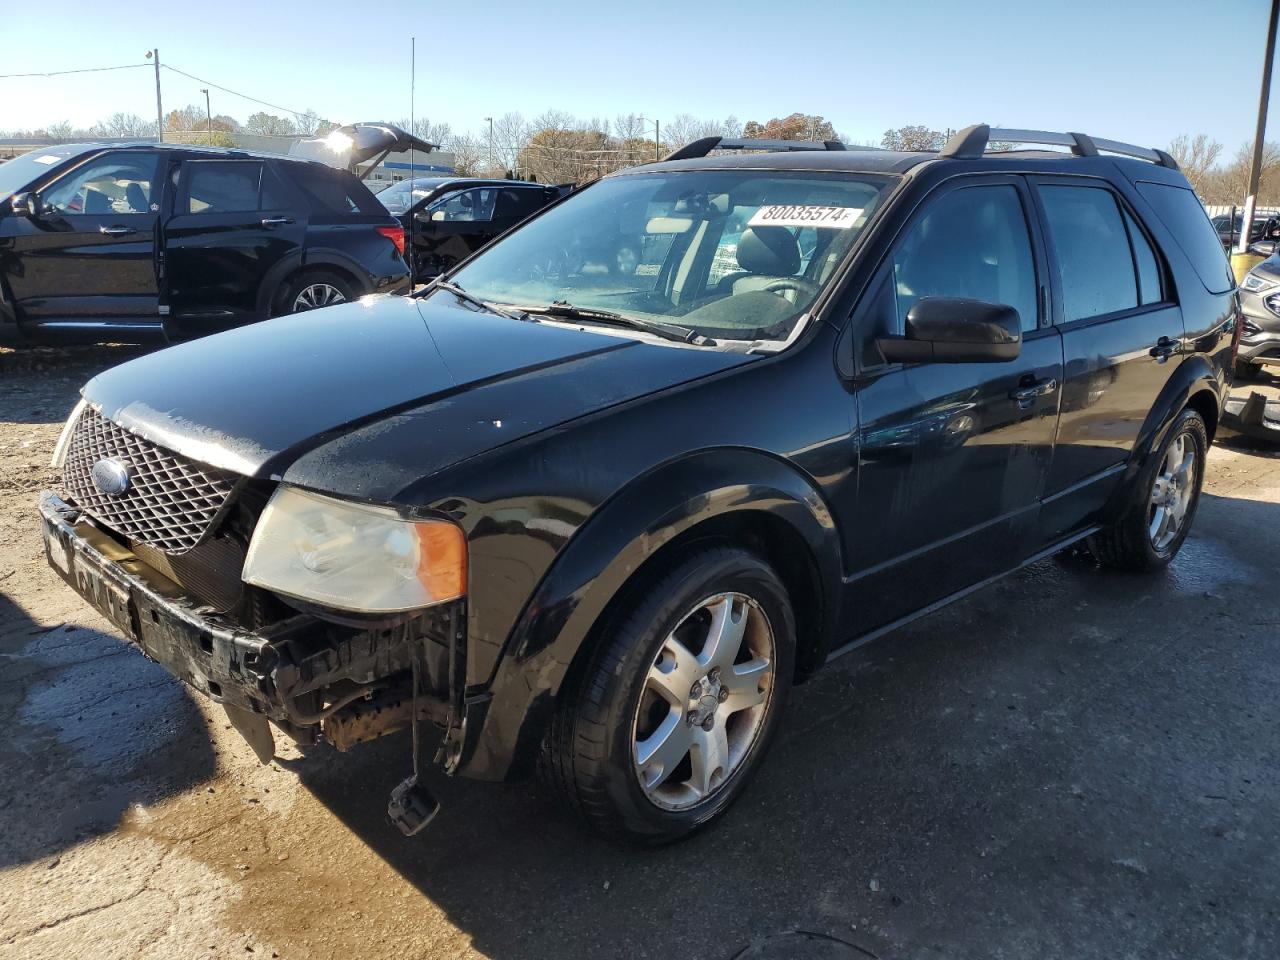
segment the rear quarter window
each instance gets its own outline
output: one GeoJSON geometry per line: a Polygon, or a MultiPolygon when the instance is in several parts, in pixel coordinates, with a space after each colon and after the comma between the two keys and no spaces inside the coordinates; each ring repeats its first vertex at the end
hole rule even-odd
{"type": "Polygon", "coordinates": [[[346,172],[306,163],[288,163],[280,165],[280,172],[282,176],[293,181],[303,192],[315,212],[331,214],[366,214],[387,216],[387,210],[361,181],[346,172]]]}
{"type": "Polygon", "coordinates": [[[1137,183],[1137,188],[1175,239],[1182,251],[1187,257],[1206,289],[1212,293],[1224,293],[1232,289],[1235,284],[1218,233],[1213,227],[1195,194],[1188,188],[1144,181],[1137,183]]]}

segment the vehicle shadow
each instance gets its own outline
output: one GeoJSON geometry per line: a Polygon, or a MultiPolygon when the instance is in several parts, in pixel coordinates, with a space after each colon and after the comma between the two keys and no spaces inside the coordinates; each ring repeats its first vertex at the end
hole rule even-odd
{"type": "MultiPolygon", "coordinates": [[[[1050,559],[850,655],[793,691],[789,713],[756,782],[724,820],[686,842],[655,851],[605,842],[586,833],[536,784],[494,785],[430,776],[444,809],[424,834],[405,840],[385,819],[386,794],[410,769],[407,737],[390,737],[346,757],[310,755],[296,767],[307,789],[471,937],[474,948],[494,958],[697,955],[726,958],[785,931],[815,931],[852,945],[848,956],[905,956],[1112,956],[1118,943],[1140,955],[1246,953],[1253,924],[1280,898],[1280,878],[1263,868],[1280,842],[1280,826],[1270,814],[1280,736],[1272,722],[1280,656],[1271,638],[1280,619],[1280,596],[1267,583],[1280,542],[1280,504],[1204,495],[1194,535],[1170,570],[1153,576],[1119,575],[1078,559],[1050,559]],[[1220,839],[1234,822],[1250,826],[1231,846],[1220,839]]],[[[784,956],[828,956],[799,947],[784,956]]]]}
{"type": "Polygon", "coordinates": [[[73,404],[80,388],[88,379],[107,369],[157,348],[116,344],[60,347],[0,347],[0,421],[34,424],[63,423],[73,404]]]}
{"type": "Polygon", "coordinates": [[[216,762],[205,719],[182,683],[142,656],[119,636],[72,623],[38,624],[7,594],[0,595],[0,752],[0,869],[54,855],[73,845],[112,830],[132,804],[152,804],[212,777],[216,762]]]}

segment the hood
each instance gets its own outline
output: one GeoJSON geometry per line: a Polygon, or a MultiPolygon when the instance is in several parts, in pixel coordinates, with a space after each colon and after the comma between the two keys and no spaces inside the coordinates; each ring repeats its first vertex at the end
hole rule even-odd
{"type": "Polygon", "coordinates": [[[355,174],[359,166],[381,154],[414,150],[428,153],[438,149],[438,145],[423,140],[392,124],[363,122],[339,127],[322,137],[297,142],[290,147],[288,155],[322,162],[355,174]]]}
{"type": "Polygon", "coordinates": [[[108,418],[162,446],[196,460],[249,476],[274,478],[340,494],[389,502],[409,484],[454,463],[604,407],[759,358],[749,355],[648,344],[611,335],[521,321],[473,311],[439,297],[429,301],[375,295],[353,303],[277,318],[176,346],[131,361],[100,374],[86,385],[83,396],[108,418]]]}

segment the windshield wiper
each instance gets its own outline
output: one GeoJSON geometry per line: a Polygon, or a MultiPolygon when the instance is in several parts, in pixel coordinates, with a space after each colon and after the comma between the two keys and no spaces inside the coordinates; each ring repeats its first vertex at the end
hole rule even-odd
{"type": "Polygon", "coordinates": [[[439,289],[450,293],[462,300],[485,311],[510,319],[527,321],[531,319],[526,315],[527,311],[516,309],[509,310],[486,301],[468,292],[459,285],[451,281],[441,279],[437,279],[430,284],[424,294],[439,289]]]}
{"type": "Polygon", "coordinates": [[[526,314],[544,315],[556,318],[624,327],[648,333],[670,340],[702,346],[715,346],[715,341],[698,334],[691,328],[628,316],[602,309],[575,306],[564,300],[558,300],[548,305],[522,306],[515,308],[526,314]]]}

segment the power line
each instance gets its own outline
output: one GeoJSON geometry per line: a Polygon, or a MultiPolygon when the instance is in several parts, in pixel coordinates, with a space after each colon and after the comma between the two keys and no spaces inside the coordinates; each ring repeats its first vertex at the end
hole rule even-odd
{"type": "Polygon", "coordinates": [[[0,74],[0,79],[39,77],[52,77],[64,75],[111,71],[118,70],[152,66],[146,63],[137,63],[103,67],[73,69],[56,71],[7,74],[0,74]]]}
{"type": "MultiPolygon", "coordinates": [[[[233,95],[260,105],[283,111],[297,117],[301,117],[310,115],[309,111],[299,111],[280,105],[261,100],[191,74],[167,64],[161,64],[162,69],[170,71],[199,82],[226,93],[233,95]]],[[[333,123],[326,118],[316,118],[327,123],[333,123]]]]}

